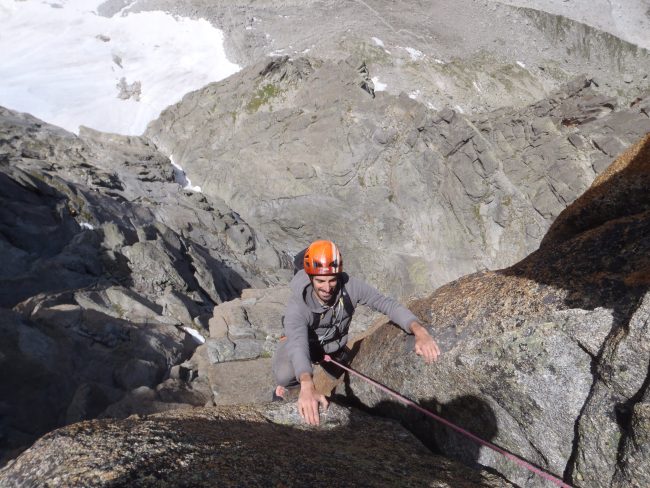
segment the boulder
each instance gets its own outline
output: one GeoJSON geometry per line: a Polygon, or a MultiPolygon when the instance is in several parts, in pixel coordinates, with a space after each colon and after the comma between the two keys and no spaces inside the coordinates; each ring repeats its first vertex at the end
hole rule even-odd
{"type": "Polygon", "coordinates": [[[110,135],[83,128],[79,137],[26,115],[0,107],[0,249],[6,261],[0,272],[0,356],[12,373],[0,377],[2,422],[0,456],[13,455],[43,433],[63,424],[104,414],[127,415],[135,411],[150,412],[211,402],[211,392],[193,377],[178,385],[172,381],[158,394],[157,386],[167,378],[172,367],[188,360],[197,344],[179,325],[192,326],[195,317],[205,316],[217,303],[237,297],[245,286],[281,282],[290,271],[281,269],[285,260],[261,234],[255,232],[221,201],[183,189],[174,181],[171,162],[146,138],[110,135]],[[133,389],[151,388],[155,393],[152,399],[132,395],[133,389]]]}
{"type": "Polygon", "coordinates": [[[94,417],[113,403],[121,399],[128,390],[141,385],[156,386],[171,367],[182,362],[193,349],[188,352],[184,333],[171,325],[150,320],[146,322],[134,322],[102,313],[91,308],[84,309],[75,302],[73,293],[65,293],[58,296],[35,296],[16,311],[2,310],[0,325],[2,337],[0,349],[4,363],[11,364],[11,374],[2,375],[0,390],[4,402],[3,423],[13,432],[2,445],[2,449],[17,447],[28,438],[33,439],[64,423],[94,417]]]}
{"type": "MultiPolygon", "coordinates": [[[[430,324],[444,354],[436,364],[426,365],[410,351],[414,343],[405,335],[387,325],[362,340],[352,366],[446,417],[450,420],[580,487],[642,486],[650,465],[645,437],[648,427],[645,411],[648,390],[650,286],[650,201],[647,190],[650,184],[650,136],[646,136],[612,164],[581,197],[560,215],[536,252],[510,268],[468,275],[411,304],[422,320],[430,324]]],[[[490,450],[471,446],[465,438],[404,408],[382,393],[353,376],[339,391],[370,409],[398,418],[430,447],[467,463],[490,466],[519,486],[543,486],[540,479],[532,478],[490,450]]]]}
{"type": "Polygon", "coordinates": [[[180,485],[214,486],[215,481],[244,486],[268,485],[297,486],[317,486],[334,481],[341,486],[431,486],[456,488],[514,486],[486,471],[475,471],[431,453],[397,423],[372,417],[333,404],[324,415],[320,426],[311,428],[302,424],[294,404],[269,404],[258,406],[236,406],[168,412],[145,417],[133,416],[120,421],[86,421],[50,433],[0,471],[0,485],[37,487],[56,484],[101,487],[180,485]]]}
{"type": "Polygon", "coordinates": [[[121,388],[128,391],[141,386],[153,387],[159,383],[163,375],[164,371],[160,366],[151,361],[134,358],[125,361],[123,365],[114,372],[115,383],[121,388]]]}

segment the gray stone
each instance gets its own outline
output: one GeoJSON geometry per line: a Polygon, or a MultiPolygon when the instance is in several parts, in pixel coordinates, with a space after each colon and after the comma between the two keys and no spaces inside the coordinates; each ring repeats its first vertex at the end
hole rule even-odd
{"type": "Polygon", "coordinates": [[[236,360],[245,360],[258,358],[262,353],[264,345],[264,341],[253,339],[243,338],[245,339],[239,339],[235,341],[235,348],[234,355],[236,360]]]}
{"type": "Polygon", "coordinates": [[[134,322],[140,322],[153,321],[166,322],[165,318],[161,316],[162,311],[162,307],[150,301],[144,297],[124,287],[109,287],[104,290],[98,291],[84,291],[75,293],[75,302],[85,309],[94,310],[109,316],[130,320],[134,322]]]}
{"type": "Polygon", "coordinates": [[[592,143],[601,151],[612,158],[617,156],[627,147],[620,140],[615,137],[608,135],[603,135],[592,138],[592,143]]]}
{"type": "Polygon", "coordinates": [[[119,387],[128,391],[142,386],[153,387],[160,381],[163,372],[160,366],[151,361],[133,358],[126,361],[115,373],[115,380],[119,387]]]}
{"type": "Polygon", "coordinates": [[[640,460],[637,456],[650,454],[650,450],[642,448],[643,442],[636,448],[629,449],[636,438],[641,441],[648,430],[646,411],[646,404],[633,400],[640,393],[645,394],[648,386],[646,375],[638,373],[645,371],[650,363],[650,340],[648,326],[650,322],[650,294],[646,294],[629,321],[628,330],[624,337],[611,336],[604,344],[605,351],[597,367],[600,373],[593,385],[589,400],[579,420],[578,429],[580,439],[575,466],[575,474],[585,483],[592,486],[610,486],[604,481],[613,479],[618,470],[625,471],[641,471],[640,478],[648,478],[647,470],[640,469],[640,460]],[[628,446],[627,454],[632,455],[622,463],[619,454],[621,445],[628,446]],[[621,419],[629,416],[629,420],[621,419]]]}
{"type": "Polygon", "coordinates": [[[513,485],[484,470],[477,471],[432,454],[396,423],[333,405],[324,413],[322,425],[310,427],[302,424],[293,404],[269,404],[254,406],[234,406],[171,411],[148,417],[133,416],[120,421],[86,422],[56,431],[21,455],[18,460],[0,471],[0,484],[14,486],[43,486],[54,478],[63,485],[106,486],[128,477],[128,485],[150,486],[155,473],[155,484],[181,485],[188,480],[187,466],[192,466],[192,485],[199,487],[214,486],[215,479],[225,479],[247,486],[263,483],[314,486],[336,479],[347,486],[438,486],[442,488],[507,487],[513,485]],[[298,475],[292,468],[297,465],[304,467],[298,475]],[[338,453],[336,463],[332,463],[332,453],[338,453]]]}
{"type": "Polygon", "coordinates": [[[108,222],[104,224],[103,223],[102,228],[104,239],[102,245],[106,248],[113,251],[121,249],[125,245],[133,244],[133,242],[129,242],[123,232],[117,224],[113,222],[108,222]]]}
{"type": "Polygon", "coordinates": [[[227,338],[211,339],[213,338],[207,340],[205,346],[207,348],[209,361],[214,364],[233,360],[235,357],[235,344],[227,338]]]}
{"type": "Polygon", "coordinates": [[[200,312],[200,308],[187,296],[176,291],[169,287],[158,301],[162,308],[162,313],[176,319],[181,323],[189,326],[193,324],[193,316],[197,316],[200,312]]]}
{"type": "MultiPolygon", "coordinates": [[[[508,269],[475,273],[448,284],[411,305],[423,323],[432,323],[432,333],[443,352],[438,361],[428,366],[413,352],[414,340],[387,323],[362,339],[351,366],[467,430],[514,453],[577,486],[643,486],[636,480],[646,480],[649,451],[646,447],[648,386],[650,298],[647,287],[648,245],[650,197],[647,190],[650,179],[647,162],[650,140],[647,136],[617,160],[579,199],[561,213],[535,253],[508,269]]],[[[355,376],[341,384],[337,390],[377,412],[400,420],[427,445],[471,465],[491,466],[518,486],[543,486],[541,478],[529,478],[493,452],[477,448],[470,441],[406,408],[355,376]]]]}
{"type": "Polygon", "coordinates": [[[154,294],[161,294],[170,286],[183,291],[187,286],[187,282],[193,282],[191,275],[186,263],[183,263],[173,249],[167,246],[162,239],[152,241],[138,242],[130,246],[123,247],[123,254],[129,260],[135,287],[145,293],[154,294]],[[177,265],[182,266],[178,270],[177,265]]]}
{"type": "Polygon", "coordinates": [[[120,390],[98,383],[83,383],[77,388],[71,401],[66,410],[65,424],[67,424],[95,418],[111,404],[117,402],[123,394],[120,390]]]}
{"type": "Polygon", "coordinates": [[[212,314],[208,313],[202,313],[204,314],[197,315],[193,320],[194,325],[197,327],[201,330],[209,330],[209,322],[212,316],[212,314]]]}
{"type": "Polygon", "coordinates": [[[226,266],[221,262],[193,245],[189,250],[189,254],[194,271],[194,277],[198,285],[210,298],[215,303],[221,303],[232,299],[238,296],[242,289],[249,286],[248,282],[242,278],[239,274],[226,266]]]}
{"type": "MultiPolygon", "coordinates": [[[[235,77],[190,94],[151,125],[148,133],[165,151],[208,184],[205,195],[179,189],[168,157],[149,138],[113,135],[82,128],[78,137],[26,115],[0,108],[0,252],[8,261],[0,274],[0,305],[15,308],[3,313],[0,359],[15,366],[16,375],[1,381],[3,432],[28,440],[67,421],[96,415],[115,371],[136,360],[144,378],[149,365],[160,365],[160,375],[191,353],[181,332],[168,324],[190,321],[201,312],[234,299],[232,313],[211,328],[225,358],[237,359],[270,355],[281,330],[281,316],[286,297],[271,299],[258,291],[243,297],[246,287],[265,287],[290,279],[290,256],[327,230],[343,247],[348,269],[398,296],[427,293],[445,282],[481,268],[504,268],[536,249],[552,221],[610,164],[613,157],[650,129],[648,102],[637,81],[649,70],[646,52],[586,26],[542,12],[461,0],[453,9],[438,8],[434,22],[448,26],[459,12],[469,12],[452,47],[439,46],[439,28],[420,7],[375,2],[375,16],[359,1],[342,5],[334,25],[327,5],[291,5],[291,20],[272,14],[287,5],[217,5],[199,0],[189,6],[162,0],[133,3],[131,10],[168,8],[178,15],[206,16],[226,31],[228,51],[246,62],[293,42],[298,52],[249,66],[235,77]],[[544,66],[544,74],[515,66],[511,51],[486,52],[476,46],[516,45],[527,66],[544,66]],[[366,26],[390,45],[392,53],[353,33],[366,26]],[[559,82],[583,67],[588,75],[562,87],[559,82]],[[388,92],[375,92],[374,75],[389,85],[388,92]],[[595,66],[600,70],[598,92],[591,81],[595,66]],[[497,26],[512,30],[504,44],[497,26]],[[456,106],[438,113],[426,105],[456,106]],[[315,29],[288,29],[285,24],[308,25],[315,29]],[[423,50],[419,59],[402,46],[423,50]],[[296,55],[311,45],[310,59],[296,55]],[[160,316],[163,303],[173,318],[160,316]],[[413,101],[406,93],[421,88],[413,101]]],[[[607,243],[589,250],[595,259],[611,246],[622,254],[608,257],[618,270],[605,281],[592,280],[595,299],[587,305],[576,303],[576,293],[550,297],[566,307],[558,311],[544,301],[529,317],[521,306],[486,328],[457,329],[464,342],[517,359],[515,371],[492,359],[479,377],[490,400],[466,411],[488,421],[497,419],[509,446],[520,446],[541,464],[569,474],[580,484],[584,471],[621,484],[644,481],[646,381],[623,369],[632,363],[642,371],[646,350],[615,334],[624,311],[615,297],[636,275],[626,272],[632,247],[607,243]],[[534,388],[544,385],[555,399],[551,380],[576,387],[562,404],[568,411],[554,419],[563,428],[541,446],[536,439],[553,414],[550,400],[534,388]],[[574,440],[575,466],[563,466],[573,425],[582,437],[574,440]],[[588,399],[583,402],[588,363],[596,370],[588,399]],[[561,356],[562,371],[553,370],[538,355],[561,356]],[[603,424],[603,439],[597,439],[589,426],[603,424]],[[582,418],[567,420],[582,400],[582,418]],[[618,438],[617,461],[613,463],[612,441],[618,438]]],[[[173,380],[191,378],[192,388],[176,380],[154,389],[138,388],[113,407],[116,414],[149,413],[203,401],[218,391],[214,369],[194,364],[173,370],[173,380]]],[[[499,462],[436,433],[438,443],[472,464],[479,460],[502,470],[499,462]]],[[[449,333],[441,333],[440,343],[451,348],[460,374],[479,362],[449,333]]],[[[507,286],[479,311],[487,318],[489,305],[521,299],[520,288],[507,286]]],[[[126,5],[111,0],[98,7],[100,15],[114,15],[126,5]]],[[[124,96],[138,96],[132,79],[120,83],[124,96]]],[[[622,207],[644,212],[643,198],[633,198],[622,207]]],[[[544,295],[544,278],[538,288],[525,289],[524,296],[544,295]]],[[[449,373],[448,380],[460,389],[464,380],[449,373]]],[[[445,407],[468,406],[453,399],[445,407]]],[[[644,344],[637,327],[631,335],[644,344]]]]}
{"type": "Polygon", "coordinates": [[[614,318],[609,310],[602,308],[597,308],[593,310],[572,309],[555,311],[553,315],[554,320],[564,332],[575,339],[581,347],[594,357],[598,355],[602,345],[612,329],[614,318]],[[585,327],[584,324],[589,324],[589,327],[585,327]]]}
{"type": "Polygon", "coordinates": [[[630,486],[641,487],[647,485],[650,481],[650,477],[645,463],[650,456],[650,401],[650,394],[647,389],[642,402],[634,404],[630,423],[631,433],[624,442],[622,461],[618,468],[612,484],[614,486],[630,486]]]}
{"type": "Polygon", "coordinates": [[[235,360],[245,360],[258,358],[262,353],[264,341],[250,338],[244,338],[236,340],[231,340],[227,338],[220,339],[207,339],[206,344],[211,363],[218,363],[235,360]]]}
{"type": "MultiPolygon", "coordinates": [[[[328,235],[342,246],[348,269],[397,297],[416,294],[480,268],[496,269],[510,265],[534,250],[553,219],[589,185],[603,165],[592,164],[603,154],[597,148],[579,143],[603,138],[612,141],[605,150],[614,153],[642,136],[647,117],[634,109],[617,109],[617,99],[598,92],[585,76],[560,88],[551,97],[526,106],[477,115],[455,113],[451,108],[429,119],[421,102],[383,92],[372,100],[364,90],[352,90],[359,75],[357,61],[339,62],[329,59],[283,57],[261,61],[242,70],[230,79],[189,95],[180,103],[167,109],[149,128],[146,135],[206,184],[201,187],[206,194],[220,197],[256,229],[293,255],[328,228],[328,235]],[[493,199],[510,202],[509,220],[500,219],[496,227],[492,212],[480,213],[493,199]],[[275,87],[263,104],[251,103],[262,86],[275,87]],[[380,244],[383,252],[379,256],[368,243],[380,244]],[[365,222],[351,227],[349,222],[365,222]],[[385,275],[397,277],[387,281],[385,275]]],[[[201,275],[203,289],[218,288],[218,283],[208,274],[201,275]]]]}
{"type": "Polygon", "coordinates": [[[143,386],[133,390],[125,395],[121,400],[111,405],[104,411],[100,414],[99,418],[111,418],[122,419],[133,415],[144,416],[174,410],[187,410],[192,408],[190,404],[171,403],[158,400],[156,392],[149,387],[143,386]]]}
{"type": "Polygon", "coordinates": [[[193,381],[190,386],[186,381],[169,379],[157,386],[156,389],[157,398],[162,402],[174,404],[184,404],[196,406],[203,406],[209,398],[203,392],[197,391],[194,387],[198,386],[201,381],[193,381]]]}

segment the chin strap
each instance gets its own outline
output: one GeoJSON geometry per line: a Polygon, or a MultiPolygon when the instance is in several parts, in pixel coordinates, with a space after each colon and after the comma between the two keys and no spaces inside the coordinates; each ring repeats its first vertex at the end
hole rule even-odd
{"type": "Polygon", "coordinates": [[[415,409],[478,443],[499,453],[513,461],[519,465],[562,488],[573,488],[559,478],[546,472],[527,461],[491,443],[480,438],[468,431],[437,415],[422,407],[416,403],[382,384],[336,361],[326,354],[323,359],[327,362],[331,362],[339,367],[373,385],[385,392],[394,397],[402,403],[415,409]]]}

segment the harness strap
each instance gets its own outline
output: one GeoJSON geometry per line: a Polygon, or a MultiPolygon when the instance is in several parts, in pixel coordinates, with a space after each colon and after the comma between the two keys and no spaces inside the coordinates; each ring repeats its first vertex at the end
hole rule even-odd
{"type": "MultiPolygon", "coordinates": [[[[344,309],[349,317],[352,317],[355,309],[351,299],[348,293],[342,284],[341,297],[343,304],[344,309]]],[[[312,312],[312,321],[311,326],[313,330],[317,329],[320,324],[321,317],[321,313],[316,312],[312,312]]],[[[339,339],[342,337],[340,329],[336,326],[336,333],[328,342],[339,339]]]]}

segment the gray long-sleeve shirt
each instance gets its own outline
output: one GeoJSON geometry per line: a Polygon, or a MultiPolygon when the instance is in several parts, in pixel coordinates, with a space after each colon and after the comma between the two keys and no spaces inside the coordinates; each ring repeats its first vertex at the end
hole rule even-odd
{"type": "Polygon", "coordinates": [[[347,343],[349,326],[354,310],[347,312],[342,293],[347,293],[354,309],[360,303],[386,315],[408,333],[410,333],[410,324],[417,319],[413,313],[393,299],[382,294],[377,290],[364,282],[343,273],[341,277],[337,296],[331,307],[324,305],[314,297],[313,287],[307,274],[302,270],[295,275],[290,284],[290,288],[292,293],[285,310],[284,325],[289,357],[293,365],[296,377],[299,378],[301,374],[313,372],[309,351],[309,342],[321,342],[326,353],[336,352],[347,343]],[[315,314],[320,314],[316,325],[315,314]]]}

